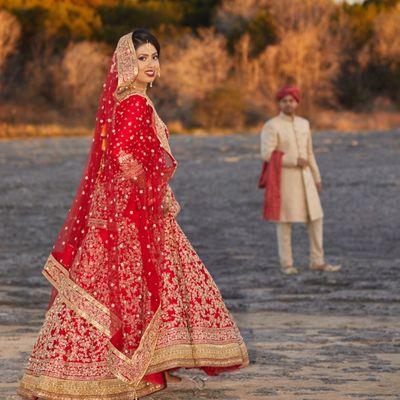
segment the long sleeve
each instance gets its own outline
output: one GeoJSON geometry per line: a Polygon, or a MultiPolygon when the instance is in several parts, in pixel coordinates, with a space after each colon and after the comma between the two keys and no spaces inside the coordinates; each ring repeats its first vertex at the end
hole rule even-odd
{"type": "Polygon", "coordinates": [[[112,155],[119,165],[123,173],[128,177],[136,180],[147,171],[149,163],[155,162],[154,155],[155,149],[159,143],[153,127],[153,110],[144,97],[139,95],[133,95],[128,98],[119,104],[115,112],[115,122],[114,126],[115,134],[115,138],[112,148],[112,155]]]}
{"type": "Polygon", "coordinates": [[[311,171],[315,182],[317,183],[321,182],[321,177],[320,173],[315,157],[313,149],[312,139],[312,135],[310,131],[308,142],[307,145],[307,149],[308,159],[311,171]]]}
{"type": "MultiPolygon", "coordinates": [[[[265,161],[269,162],[271,158],[273,151],[278,149],[278,135],[272,124],[270,122],[266,122],[262,129],[261,136],[261,158],[265,161]]],[[[282,160],[282,165],[285,167],[297,167],[297,161],[294,157],[284,153],[282,160]]]]}

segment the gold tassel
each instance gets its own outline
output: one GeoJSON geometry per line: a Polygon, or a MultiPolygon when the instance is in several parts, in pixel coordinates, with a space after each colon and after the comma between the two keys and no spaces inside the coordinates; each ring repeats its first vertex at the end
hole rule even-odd
{"type": "Polygon", "coordinates": [[[102,140],[101,147],[102,151],[105,151],[106,149],[106,125],[103,125],[101,131],[101,136],[102,140]]]}
{"type": "Polygon", "coordinates": [[[105,163],[105,159],[106,141],[106,125],[104,124],[101,129],[100,138],[101,136],[101,147],[102,153],[100,167],[100,171],[102,171],[104,167],[105,163]]]}

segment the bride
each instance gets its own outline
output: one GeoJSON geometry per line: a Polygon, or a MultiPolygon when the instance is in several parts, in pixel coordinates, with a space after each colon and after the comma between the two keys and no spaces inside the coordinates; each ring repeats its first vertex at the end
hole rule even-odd
{"type": "Polygon", "coordinates": [[[168,142],[169,133],[146,93],[146,89],[160,74],[160,44],[148,30],[139,29],[120,38],[112,59],[107,79],[100,99],[92,145],[76,195],[43,271],[53,288],[46,316],[18,390],[20,397],[31,399],[136,399],[165,388],[168,382],[180,379],[169,372],[179,368],[199,368],[210,376],[245,366],[249,363],[246,347],[235,323],[224,303],[218,288],[175,219],[180,208],[169,185],[177,166],[168,142]]]}

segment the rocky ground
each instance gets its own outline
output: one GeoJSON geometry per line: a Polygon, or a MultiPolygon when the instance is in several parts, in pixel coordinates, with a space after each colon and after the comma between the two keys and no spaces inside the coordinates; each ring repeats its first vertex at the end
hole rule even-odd
{"type": "MultiPolygon", "coordinates": [[[[172,184],[183,209],[179,221],[213,275],[236,318],[249,348],[252,363],[249,368],[207,380],[202,391],[190,380],[151,397],[155,400],[195,400],[200,399],[227,400],[275,399],[284,400],[400,399],[400,217],[399,210],[400,188],[400,132],[343,135],[327,132],[314,135],[314,145],[324,182],[322,200],[325,212],[325,246],[329,261],[343,263],[343,272],[329,275],[306,270],[308,243],[305,229],[300,226],[294,228],[294,248],[301,274],[290,278],[281,275],[277,266],[275,227],[261,220],[262,193],[256,187],[260,166],[258,155],[258,137],[241,135],[222,137],[173,136],[172,145],[180,166],[172,184]]],[[[40,273],[74,194],[90,143],[90,138],[51,138],[43,139],[1,141],[0,150],[0,319],[1,371],[0,399],[16,399],[15,388],[41,324],[50,288],[40,273]]]]}

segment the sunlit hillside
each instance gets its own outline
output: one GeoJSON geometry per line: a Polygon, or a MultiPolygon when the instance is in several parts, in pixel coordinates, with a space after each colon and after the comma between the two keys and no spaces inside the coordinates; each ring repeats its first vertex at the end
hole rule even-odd
{"type": "Polygon", "coordinates": [[[161,114],[176,132],[257,130],[265,119],[276,112],[274,93],[284,83],[295,83],[301,87],[303,94],[301,113],[311,119],[317,128],[347,130],[392,128],[400,125],[400,0],[370,0],[352,4],[327,0],[191,0],[179,2],[170,0],[96,0],[84,1],[0,0],[0,63],[1,79],[0,136],[12,136],[44,134],[71,134],[90,132],[101,87],[113,49],[119,37],[137,27],[147,27],[157,34],[161,42],[162,77],[151,91],[161,114]]]}

